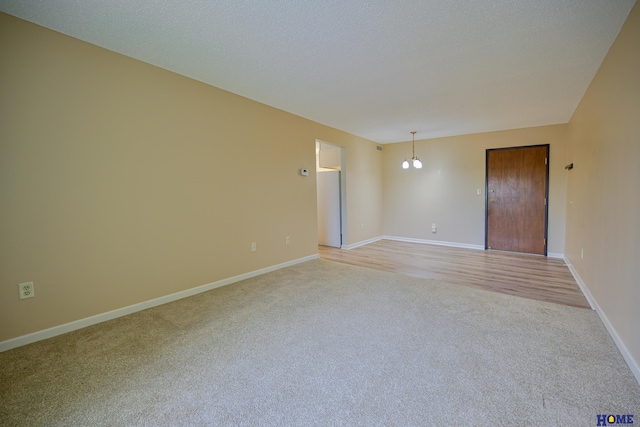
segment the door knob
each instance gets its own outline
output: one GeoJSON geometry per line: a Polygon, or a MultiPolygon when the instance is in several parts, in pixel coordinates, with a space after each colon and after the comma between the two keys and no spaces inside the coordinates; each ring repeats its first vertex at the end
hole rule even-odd
{"type": "Polygon", "coordinates": [[[489,199],[489,202],[492,203],[494,202],[494,199],[489,199]]]}

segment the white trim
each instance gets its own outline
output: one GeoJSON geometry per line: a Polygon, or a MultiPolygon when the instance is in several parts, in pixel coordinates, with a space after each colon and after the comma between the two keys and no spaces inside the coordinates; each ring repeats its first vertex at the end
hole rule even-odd
{"type": "Polygon", "coordinates": [[[594,299],[586,285],[571,264],[567,257],[563,257],[564,261],[577,283],[579,287],[589,303],[590,307],[594,310],[596,310],[597,305],[594,299]]]}
{"type": "Polygon", "coordinates": [[[592,309],[595,310],[608,332],[612,338],[626,362],[639,384],[640,384],[640,365],[633,357],[629,351],[613,326],[590,292],[586,285],[577,272],[565,256],[564,260],[569,269],[588,301],[592,309]]]}
{"type": "Polygon", "coordinates": [[[428,244],[452,247],[483,250],[485,249],[483,245],[479,245],[459,243],[455,242],[439,241],[420,239],[402,237],[394,236],[389,236],[385,235],[382,239],[397,241],[412,243],[428,244]]]}
{"type": "Polygon", "coordinates": [[[381,236],[377,237],[362,241],[347,245],[342,245],[341,249],[349,250],[375,242],[383,239],[385,237],[381,236]]]}
{"type": "Polygon", "coordinates": [[[547,257],[552,258],[556,258],[565,260],[566,263],[566,261],[564,255],[565,254],[560,253],[556,253],[548,252],[547,255],[547,257]]]}
{"type": "Polygon", "coordinates": [[[244,280],[281,269],[287,267],[319,258],[318,254],[308,256],[250,272],[196,287],[132,305],[71,322],[0,342],[0,353],[21,346],[29,344],[99,323],[117,318],[160,305],[188,297],[220,287],[244,280]]]}

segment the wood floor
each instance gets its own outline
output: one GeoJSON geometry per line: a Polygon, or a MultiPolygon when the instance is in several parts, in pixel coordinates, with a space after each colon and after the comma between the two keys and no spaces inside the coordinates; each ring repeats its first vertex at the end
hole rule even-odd
{"type": "Polygon", "coordinates": [[[489,251],[393,241],[389,240],[382,240],[350,250],[346,250],[319,245],[319,254],[322,259],[419,277],[437,279],[452,283],[538,300],[578,307],[590,308],[589,304],[563,260],[534,255],[507,252],[489,251]]]}

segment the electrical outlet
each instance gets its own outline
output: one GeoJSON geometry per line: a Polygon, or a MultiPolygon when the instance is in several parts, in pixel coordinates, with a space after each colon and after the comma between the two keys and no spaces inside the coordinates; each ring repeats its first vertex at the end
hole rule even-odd
{"type": "Polygon", "coordinates": [[[34,286],[33,282],[25,282],[27,283],[22,283],[18,285],[19,289],[19,295],[20,299],[22,299],[31,298],[35,296],[34,290],[34,286]]]}
{"type": "Polygon", "coordinates": [[[437,228],[435,223],[433,223],[432,226],[432,233],[436,234],[435,233],[437,232],[437,228]]]}
{"type": "Polygon", "coordinates": [[[285,239],[285,244],[288,245],[292,242],[291,241],[290,236],[286,236],[285,239]]]}
{"type": "Polygon", "coordinates": [[[257,251],[257,246],[255,242],[252,242],[251,245],[251,251],[253,252],[257,251]]]}

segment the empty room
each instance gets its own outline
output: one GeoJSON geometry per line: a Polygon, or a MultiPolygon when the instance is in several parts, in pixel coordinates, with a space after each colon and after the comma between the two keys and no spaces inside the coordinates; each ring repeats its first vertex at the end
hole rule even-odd
{"type": "Polygon", "coordinates": [[[0,0],[0,426],[173,425],[635,425],[640,419],[640,10],[635,0],[451,1],[143,1],[0,0]]]}

